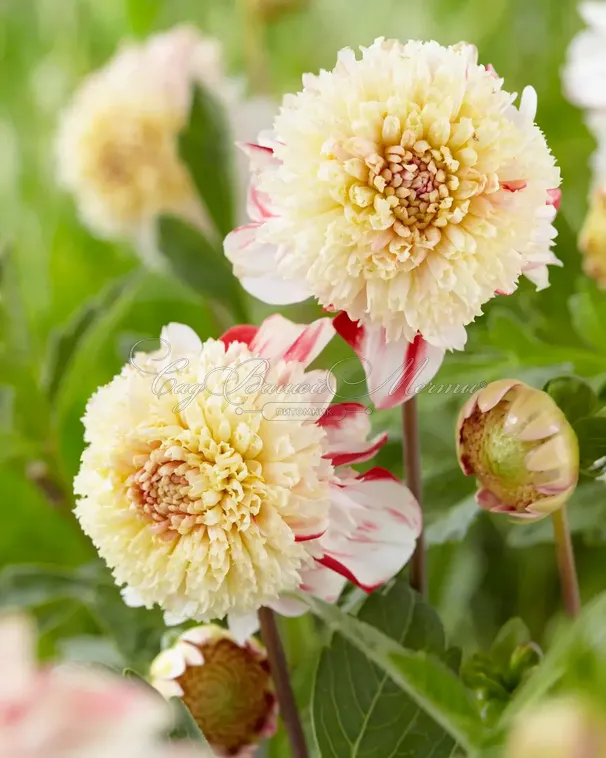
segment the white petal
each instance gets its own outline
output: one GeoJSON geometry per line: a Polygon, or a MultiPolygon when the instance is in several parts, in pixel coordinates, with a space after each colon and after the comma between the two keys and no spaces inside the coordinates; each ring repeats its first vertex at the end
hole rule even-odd
{"type": "Polygon", "coordinates": [[[239,279],[243,287],[247,292],[263,302],[272,305],[286,305],[301,302],[310,298],[311,294],[307,286],[303,281],[287,280],[275,275],[267,275],[262,277],[244,276],[239,279]]]}
{"type": "Polygon", "coordinates": [[[125,586],[125,587],[121,589],[121,595],[124,602],[127,606],[135,608],[145,607],[145,603],[141,597],[137,590],[129,586],[125,586]]]}
{"type": "Polygon", "coordinates": [[[194,330],[190,327],[186,325],[178,323],[170,323],[162,329],[160,337],[170,348],[170,360],[174,360],[189,353],[197,353],[201,351],[202,347],[202,342],[194,330]]]}
{"type": "Polygon", "coordinates": [[[176,645],[163,651],[155,658],[150,667],[150,674],[153,679],[176,679],[186,671],[187,662],[180,645],[176,645]]]}
{"type": "Polygon", "coordinates": [[[259,622],[256,612],[244,615],[228,615],[228,627],[238,645],[243,645],[252,635],[258,631],[259,627],[259,622]]]}
{"type": "Polygon", "coordinates": [[[313,566],[304,570],[301,575],[302,581],[300,588],[301,590],[321,599],[326,602],[333,603],[337,602],[347,582],[348,579],[316,562],[313,566]]]}

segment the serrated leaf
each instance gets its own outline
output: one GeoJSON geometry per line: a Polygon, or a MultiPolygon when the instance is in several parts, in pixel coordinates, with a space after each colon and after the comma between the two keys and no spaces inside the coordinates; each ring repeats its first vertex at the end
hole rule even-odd
{"type": "Polygon", "coordinates": [[[547,382],[544,389],[553,399],[566,416],[569,422],[573,424],[580,419],[592,415],[599,406],[598,397],[591,387],[584,381],[576,377],[557,377],[547,382]]]}
{"type": "Polygon", "coordinates": [[[159,221],[158,228],[160,249],[169,261],[173,271],[182,281],[203,295],[217,302],[221,302],[231,310],[238,321],[244,322],[248,320],[243,301],[243,292],[224,254],[210,243],[205,236],[188,224],[174,217],[164,216],[159,221]]]}
{"type": "Polygon", "coordinates": [[[193,95],[188,125],[179,137],[179,148],[181,157],[189,168],[190,174],[201,198],[222,237],[226,236],[235,226],[235,196],[232,163],[233,149],[229,126],[221,103],[203,87],[197,86],[193,95]]]}
{"type": "Polygon", "coordinates": [[[359,619],[346,615],[340,609],[309,596],[301,596],[315,614],[337,634],[320,662],[313,706],[315,729],[324,758],[371,755],[423,755],[418,751],[421,744],[427,749],[440,749],[439,754],[450,755],[456,742],[467,749],[478,743],[483,734],[484,727],[477,709],[468,692],[449,666],[437,657],[444,652],[443,632],[435,615],[401,581],[385,593],[370,596],[359,619]],[[348,687],[339,686],[344,680],[350,683],[348,687]],[[377,628],[366,622],[372,619],[377,628]],[[377,740],[382,740],[378,750],[377,740]]]}
{"type": "Polygon", "coordinates": [[[595,463],[606,457],[606,417],[582,418],[574,424],[574,430],[578,437],[580,457],[580,468],[586,475],[595,476],[601,474],[601,466],[595,467],[595,463]]]}

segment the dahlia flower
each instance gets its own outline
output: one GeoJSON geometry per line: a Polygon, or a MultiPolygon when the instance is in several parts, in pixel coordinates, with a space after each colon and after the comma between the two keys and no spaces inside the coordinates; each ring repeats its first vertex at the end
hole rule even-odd
{"type": "Polygon", "coordinates": [[[81,524],[113,572],[129,604],[161,605],[170,624],[187,619],[206,621],[228,615],[232,627],[244,638],[256,625],[255,611],[264,604],[284,613],[299,613],[303,605],[287,595],[298,588],[334,602],[348,579],[369,590],[387,581],[408,561],[420,530],[420,510],[407,488],[379,467],[361,475],[344,466],[369,460],[387,439],[385,434],[369,440],[370,423],[364,407],[353,402],[328,406],[334,394],[333,376],[327,371],[305,369],[335,334],[330,319],[324,318],[304,327],[275,314],[259,327],[238,326],[219,339],[202,343],[190,328],[173,323],[162,331],[162,342],[171,349],[152,354],[137,354],[107,386],[100,388],[89,402],[84,420],[87,443],[75,487],[80,499],[75,510],[81,524]]]}
{"type": "Polygon", "coordinates": [[[503,379],[492,383],[471,397],[461,410],[457,425],[457,452],[461,468],[466,475],[476,477],[480,488],[475,498],[481,507],[494,512],[505,513],[517,519],[536,522],[562,507],[575,490],[579,473],[579,450],[577,438],[565,415],[548,394],[512,379],[503,379]]]}
{"type": "Polygon", "coordinates": [[[547,285],[547,264],[559,263],[549,248],[555,234],[551,225],[559,197],[560,175],[542,134],[534,122],[537,100],[533,88],[525,88],[519,109],[492,68],[477,65],[475,48],[465,44],[445,48],[437,44],[378,39],[357,58],[351,49],[340,51],[335,69],[303,77],[303,91],[285,98],[272,133],[261,133],[258,144],[243,145],[251,159],[253,172],[249,204],[250,223],[236,230],[225,240],[225,251],[245,289],[267,303],[292,303],[314,296],[327,310],[343,310],[351,323],[358,322],[356,342],[367,365],[391,375],[410,359],[410,348],[427,353],[420,384],[428,382],[438,368],[445,348],[463,348],[466,338],[465,326],[482,313],[482,306],[495,295],[512,293],[522,272],[541,287],[547,285]]]}
{"type": "Polygon", "coordinates": [[[150,682],[167,698],[178,697],[183,700],[216,755],[243,758],[254,756],[259,742],[275,734],[277,723],[277,703],[264,647],[251,637],[240,645],[228,631],[213,624],[187,629],[173,645],[159,654],[150,667],[150,682]]]}
{"type": "Polygon", "coordinates": [[[58,180],[75,197],[81,217],[94,233],[104,237],[133,239],[141,253],[154,260],[154,217],[164,213],[179,215],[199,227],[212,230],[208,215],[198,199],[187,169],[179,157],[178,136],[187,124],[194,84],[202,84],[222,101],[237,128],[234,133],[244,139],[250,127],[259,128],[273,117],[275,107],[264,100],[241,102],[236,85],[225,77],[219,40],[201,36],[193,27],[179,27],[152,37],[143,43],[126,45],[103,67],[85,79],[62,116],[56,145],[58,180]]]}
{"type": "Polygon", "coordinates": [[[36,666],[34,660],[35,641],[32,627],[27,620],[19,617],[0,617],[0,662],[2,673],[0,688],[0,758],[155,758],[210,758],[208,754],[163,744],[161,738],[171,724],[170,712],[163,703],[145,688],[109,673],[88,668],[36,666]]]}
{"type": "Polygon", "coordinates": [[[582,2],[579,7],[581,15],[589,27],[576,36],[569,47],[566,65],[563,74],[564,87],[567,97],[578,106],[594,111],[606,111],[606,91],[604,87],[606,76],[606,2],[582,2]]]}

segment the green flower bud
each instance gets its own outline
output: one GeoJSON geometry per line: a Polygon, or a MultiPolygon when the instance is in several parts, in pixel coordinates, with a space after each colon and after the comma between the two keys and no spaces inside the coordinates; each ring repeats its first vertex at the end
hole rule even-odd
{"type": "Polygon", "coordinates": [[[573,493],[578,480],[579,466],[578,440],[564,414],[549,395],[514,379],[504,379],[490,384],[471,398],[461,410],[457,425],[457,450],[460,465],[465,475],[477,477],[479,488],[476,498],[481,507],[493,512],[506,513],[515,518],[533,521],[541,519],[562,507],[573,493]]]}
{"type": "Polygon", "coordinates": [[[248,758],[260,740],[276,733],[277,703],[264,648],[252,638],[240,646],[227,630],[214,625],[207,625],[190,629],[183,633],[172,647],[160,653],[151,666],[150,677],[152,685],[168,698],[181,697],[216,755],[237,758],[248,758]]]}

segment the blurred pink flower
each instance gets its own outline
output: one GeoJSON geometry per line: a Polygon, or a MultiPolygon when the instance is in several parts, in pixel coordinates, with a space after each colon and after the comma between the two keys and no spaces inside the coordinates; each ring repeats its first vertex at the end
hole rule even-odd
{"type": "Polygon", "coordinates": [[[25,618],[9,616],[0,621],[0,758],[134,758],[209,758],[210,754],[190,749],[183,750],[160,740],[171,724],[170,712],[164,703],[143,687],[106,672],[82,667],[38,667],[34,659],[35,638],[32,624],[25,618]]]}

